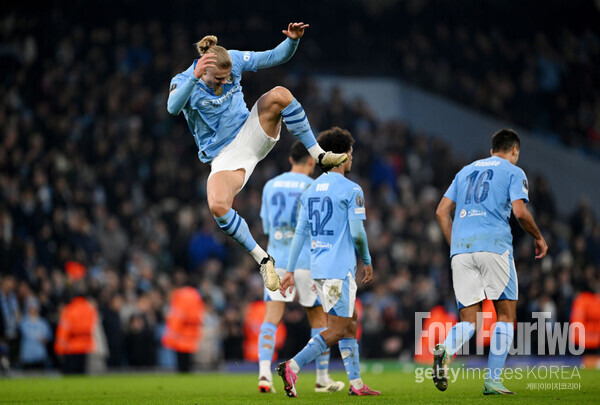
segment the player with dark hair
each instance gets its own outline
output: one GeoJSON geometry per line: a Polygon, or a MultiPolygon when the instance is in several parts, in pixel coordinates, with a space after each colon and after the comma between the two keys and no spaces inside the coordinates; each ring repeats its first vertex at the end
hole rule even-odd
{"type": "MultiPolygon", "coordinates": [[[[289,160],[292,166],[290,171],[277,176],[266,183],[263,190],[261,212],[264,232],[269,236],[268,251],[278,265],[276,271],[281,278],[285,274],[289,256],[290,246],[295,230],[299,208],[300,197],[314,180],[309,176],[314,170],[315,162],[301,142],[297,141],[291,147],[289,160]]],[[[270,291],[265,287],[264,297],[266,305],[266,310],[259,337],[259,380],[258,387],[260,392],[274,392],[271,369],[271,363],[274,353],[276,331],[285,310],[285,303],[293,301],[297,291],[299,298],[299,302],[306,310],[311,329],[311,336],[319,333],[324,330],[327,324],[327,318],[324,312],[311,276],[310,265],[310,244],[306,241],[299,256],[294,273],[296,289],[284,297],[280,291],[270,291]]],[[[316,368],[315,392],[333,392],[342,390],[346,384],[340,381],[333,381],[328,374],[330,352],[326,351],[315,360],[316,368]]]]}
{"type": "Polygon", "coordinates": [[[373,279],[373,269],[363,222],[366,218],[365,211],[364,194],[360,186],[344,177],[351,170],[354,139],[348,131],[335,127],[319,134],[319,143],[330,150],[348,155],[348,161],[317,178],[301,197],[302,205],[290,251],[287,272],[282,280],[280,291],[285,297],[288,289],[294,286],[294,272],[298,258],[307,237],[310,232],[310,258],[311,272],[324,309],[328,315],[327,329],[313,336],[305,347],[292,359],[277,366],[277,373],[282,377],[286,394],[291,397],[297,397],[295,386],[299,370],[326,351],[331,345],[339,342],[339,348],[350,383],[349,395],[380,395],[378,391],[371,390],[361,379],[359,367],[359,355],[357,339],[357,315],[355,304],[357,287],[355,282],[357,262],[355,251],[359,253],[364,264],[364,276],[361,282],[368,283],[373,279]]]}
{"type": "Polygon", "coordinates": [[[512,237],[509,221],[511,209],[522,228],[534,238],[535,258],[540,259],[547,255],[547,244],[526,205],[528,201],[528,182],[524,171],[516,166],[520,153],[520,139],[515,131],[508,129],[502,129],[493,135],[491,157],[475,161],[460,170],[440,202],[436,212],[437,219],[450,248],[453,283],[461,320],[449,331],[445,342],[434,347],[434,361],[433,380],[438,390],[445,391],[448,384],[447,371],[453,355],[472,337],[475,331],[477,313],[482,312],[482,301],[486,298],[493,301],[497,314],[497,322],[492,335],[488,360],[488,371],[483,390],[483,394],[514,394],[504,387],[500,379],[505,360],[513,339],[518,295],[518,284],[513,254],[512,237]],[[450,214],[455,210],[454,221],[450,214]]]}
{"type": "Polygon", "coordinates": [[[198,156],[202,162],[212,164],[207,184],[207,198],[209,207],[220,228],[246,249],[260,265],[260,271],[266,286],[274,292],[279,288],[280,280],[274,270],[274,262],[254,239],[245,220],[232,209],[233,199],[245,185],[257,164],[268,154],[278,140],[282,121],[286,124],[289,131],[301,141],[318,164],[325,169],[340,165],[347,159],[347,155],[325,152],[316,141],[304,110],[288,89],[279,86],[262,95],[249,112],[244,100],[241,85],[242,73],[275,66],[287,62],[293,55],[308,24],[300,23],[290,23],[287,30],[282,31],[287,38],[274,49],[262,52],[227,50],[217,44],[217,37],[210,35],[205,37],[196,44],[200,56],[188,69],[174,77],[171,82],[167,108],[170,114],[175,115],[183,112],[199,150],[198,156]]]}

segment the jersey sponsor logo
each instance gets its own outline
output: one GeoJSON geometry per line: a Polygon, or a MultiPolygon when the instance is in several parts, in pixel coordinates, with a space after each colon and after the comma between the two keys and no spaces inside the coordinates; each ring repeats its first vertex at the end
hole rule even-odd
{"type": "Polygon", "coordinates": [[[224,95],[216,99],[212,100],[203,100],[201,105],[205,106],[212,105],[212,106],[217,107],[223,104],[224,102],[233,97],[234,93],[240,90],[240,84],[236,85],[231,89],[224,95]]]}
{"type": "Polygon", "coordinates": [[[358,207],[363,207],[364,205],[364,198],[362,196],[358,195],[356,197],[356,203],[358,207]]]}
{"type": "Polygon", "coordinates": [[[316,191],[327,191],[329,186],[329,183],[320,183],[322,184],[317,184],[316,189],[316,191]]]}
{"type": "Polygon", "coordinates": [[[459,217],[462,218],[466,217],[467,213],[465,209],[462,209],[460,212],[459,217]]]}
{"type": "Polygon", "coordinates": [[[311,240],[311,249],[330,249],[332,246],[332,244],[327,242],[319,241],[315,240],[311,240]]]}
{"type": "Polygon", "coordinates": [[[475,166],[480,167],[486,167],[493,166],[493,167],[497,166],[502,162],[498,161],[477,161],[475,164],[475,166]]]}
{"type": "Polygon", "coordinates": [[[480,216],[487,217],[487,213],[488,212],[475,209],[472,209],[468,211],[467,216],[470,217],[480,216]]]}

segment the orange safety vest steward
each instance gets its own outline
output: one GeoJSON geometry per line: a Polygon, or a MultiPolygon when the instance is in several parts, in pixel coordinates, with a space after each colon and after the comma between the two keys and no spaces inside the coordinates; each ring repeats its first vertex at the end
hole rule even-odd
{"type": "Polygon", "coordinates": [[[75,297],[69,304],[65,306],[61,313],[59,323],[57,328],[54,348],[57,355],[87,354],[95,350],[95,342],[93,336],[93,332],[98,319],[97,310],[84,297],[75,297]]]}
{"type": "Polygon", "coordinates": [[[170,308],[166,320],[166,327],[162,339],[163,346],[182,353],[193,353],[197,351],[202,334],[201,330],[204,314],[204,303],[198,291],[192,287],[183,287],[173,291],[170,303],[170,308]]]}

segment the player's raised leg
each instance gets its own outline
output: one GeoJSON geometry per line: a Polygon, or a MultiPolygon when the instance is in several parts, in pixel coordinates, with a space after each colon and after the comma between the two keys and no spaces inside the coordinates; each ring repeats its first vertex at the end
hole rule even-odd
{"type": "Polygon", "coordinates": [[[267,134],[272,137],[277,137],[282,119],[291,133],[300,140],[320,167],[325,171],[338,166],[345,162],[348,158],[347,154],[343,153],[335,153],[328,151],[324,151],[318,143],[311,129],[308,119],[304,110],[300,103],[295,99],[290,91],[283,87],[279,86],[262,95],[258,101],[258,106],[259,120],[262,127],[267,134]]]}
{"type": "Polygon", "coordinates": [[[217,172],[210,176],[207,183],[207,198],[209,207],[219,226],[226,234],[232,238],[249,252],[260,266],[260,271],[266,287],[273,291],[277,290],[280,285],[280,279],[274,268],[274,261],[256,242],[252,236],[246,222],[236,211],[232,209],[233,199],[241,189],[244,183],[245,172],[243,168],[233,171],[223,171],[217,172]]]}

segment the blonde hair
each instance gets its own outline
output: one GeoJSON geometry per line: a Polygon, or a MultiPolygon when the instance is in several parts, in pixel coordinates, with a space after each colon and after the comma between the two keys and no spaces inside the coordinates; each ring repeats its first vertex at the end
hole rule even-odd
{"type": "Polygon", "coordinates": [[[207,53],[212,53],[217,56],[216,65],[217,68],[222,69],[230,68],[232,64],[231,58],[227,50],[221,46],[217,45],[218,40],[216,36],[212,35],[207,35],[195,44],[197,51],[201,57],[207,53]]]}

